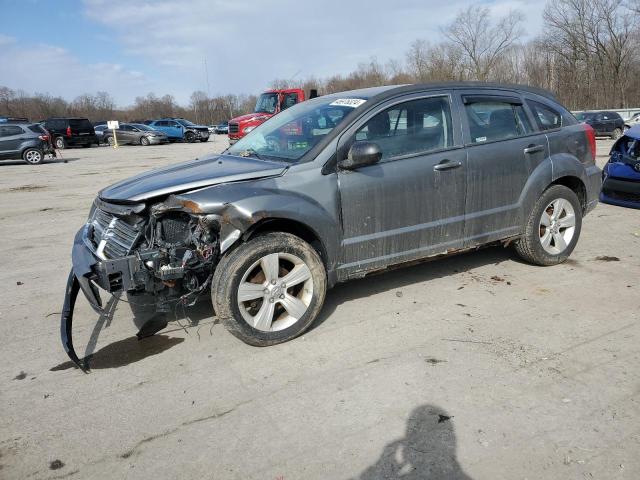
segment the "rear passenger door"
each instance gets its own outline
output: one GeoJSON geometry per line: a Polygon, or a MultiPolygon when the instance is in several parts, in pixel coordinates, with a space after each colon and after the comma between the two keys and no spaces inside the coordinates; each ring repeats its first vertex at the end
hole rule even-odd
{"type": "Polygon", "coordinates": [[[544,133],[536,131],[523,105],[522,99],[518,93],[501,91],[480,93],[468,91],[461,93],[465,142],[467,153],[467,180],[465,238],[465,246],[469,247],[520,234],[522,229],[523,209],[529,208],[523,202],[523,192],[527,181],[531,174],[542,162],[549,161],[548,142],[544,133]]]}
{"type": "Polygon", "coordinates": [[[132,143],[133,139],[133,126],[126,124],[120,124],[119,128],[117,132],[118,139],[123,143],[132,143]]]}

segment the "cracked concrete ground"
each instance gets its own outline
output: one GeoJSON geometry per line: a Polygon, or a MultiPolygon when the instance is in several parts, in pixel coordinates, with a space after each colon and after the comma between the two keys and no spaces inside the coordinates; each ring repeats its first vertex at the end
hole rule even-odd
{"type": "MultiPolygon", "coordinates": [[[[92,374],[86,375],[70,366],[59,342],[59,319],[73,236],[85,219],[92,200],[100,187],[138,172],[223,149],[223,136],[204,144],[64,150],[62,161],[35,167],[17,162],[0,164],[0,266],[0,339],[0,479],[78,478],[289,479],[464,478],[479,479],[638,479],[640,468],[640,211],[601,205],[584,220],[582,236],[569,263],[544,269],[520,263],[509,249],[493,248],[395,271],[338,286],[330,292],[318,325],[303,337],[286,344],[260,349],[243,344],[214,322],[210,304],[205,303],[155,337],[138,342],[127,303],[112,300],[113,315],[98,320],[83,300],[76,315],[75,338],[79,353],[91,356],[92,374]]],[[[603,165],[610,142],[600,140],[598,164],[603,165]]]]}

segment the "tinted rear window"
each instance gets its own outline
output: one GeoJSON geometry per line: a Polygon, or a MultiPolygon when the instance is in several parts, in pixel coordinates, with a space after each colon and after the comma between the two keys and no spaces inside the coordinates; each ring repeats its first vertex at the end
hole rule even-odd
{"type": "Polygon", "coordinates": [[[69,122],[69,126],[73,129],[88,129],[92,128],[92,124],[86,119],[70,119],[69,122]]]}
{"type": "Polygon", "coordinates": [[[32,125],[28,127],[32,132],[39,134],[46,134],[45,130],[39,125],[32,125]]]}

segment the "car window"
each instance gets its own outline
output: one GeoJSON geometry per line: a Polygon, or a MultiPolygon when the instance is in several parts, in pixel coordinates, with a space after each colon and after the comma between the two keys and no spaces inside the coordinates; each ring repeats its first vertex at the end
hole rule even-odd
{"type": "Polygon", "coordinates": [[[46,131],[39,125],[30,125],[28,128],[33,132],[37,134],[46,134],[46,131]]]}
{"type": "Polygon", "coordinates": [[[92,126],[88,119],[69,119],[69,124],[72,129],[84,129],[91,128],[92,126]]]}
{"type": "Polygon", "coordinates": [[[177,122],[173,121],[170,121],[166,122],[168,126],[175,127],[180,125],[177,122]]]}
{"type": "Polygon", "coordinates": [[[355,141],[370,141],[378,144],[383,154],[382,159],[440,150],[453,145],[453,134],[450,105],[447,97],[432,97],[405,102],[391,107],[377,114],[356,132],[355,141]]]}
{"type": "Polygon", "coordinates": [[[24,134],[24,132],[21,127],[17,126],[2,126],[4,127],[0,127],[0,135],[1,137],[5,137],[24,134]]]}
{"type": "Polygon", "coordinates": [[[168,126],[168,122],[166,121],[159,121],[154,124],[157,126],[168,126]]]}
{"type": "Polygon", "coordinates": [[[284,110],[296,104],[298,99],[298,97],[297,93],[289,93],[285,95],[282,103],[281,110],[284,110]]]}
{"type": "Polygon", "coordinates": [[[133,131],[134,129],[131,125],[125,124],[121,124],[120,127],[121,130],[128,131],[133,131]]]}
{"type": "Polygon", "coordinates": [[[66,128],[66,125],[64,120],[52,120],[45,122],[45,127],[49,130],[58,130],[66,128]]]}
{"type": "Polygon", "coordinates": [[[533,113],[537,125],[540,130],[550,130],[562,127],[562,118],[560,113],[548,106],[538,102],[530,100],[526,100],[533,113]]]}
{"type": "Polygon", "coordinates": [[[492,101],[482,101],[471,103],[466,105],[466,111],[469,123],[471,138],[471,143],[482,143],[507,139],[525,135],[532,132],[532,127],[524,111],[523,106],[503,101],[492,101]]]}

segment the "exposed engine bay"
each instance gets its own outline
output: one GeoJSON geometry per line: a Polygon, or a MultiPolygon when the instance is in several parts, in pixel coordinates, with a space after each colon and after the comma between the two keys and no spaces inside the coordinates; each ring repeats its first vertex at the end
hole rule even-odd
{"type": "MultiPolygon", "coordinates": [[[[170,206],[161,202],[148,207],[145,203],[127,204],[108,203],[98,198],[94,202],[86,226],[77,234],[74,246],[74,268],[70,275],[62,315],[62,332],[63,342],[70,358],[82,369],[86,371],[86,367],[78,358],[73,349],[71,334],[73,310],[77,293],[81,289],[96,312],[102,313],[102,302],[98,287],[112,294],[125,291],[131,303],[135,303],[136,296],[144,296],[145,302],[152,295],[156,313],[160,315],[176,311],[179,306],[192,306],[210,285],[214,270],[220,255],[219,233],[220,227],[218,215],[196,214],[174,205],[170,206]]],[[[152,330],[143,335],[144,325],[138,334],[140,338],[156,332],[152,330]]]]}
{"type": "Polygon", "coordinates": [[[158,312],[170,312],[177,301],[192,303],[209,284],[219,253],[218,233],[219,225],[214,215],[195,215],[179,211],[168,210],[161,204],[136,212],[139,208],[116,206],[97,200],[91,213],[87,235],[95,254],[101,259],[107,275],[99,284],[109,292],[125,290],[132,295],[139,293],[152,293],[156,298],[156,307],[158,312]]]}

